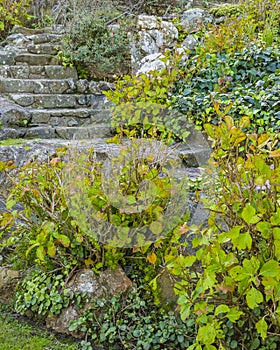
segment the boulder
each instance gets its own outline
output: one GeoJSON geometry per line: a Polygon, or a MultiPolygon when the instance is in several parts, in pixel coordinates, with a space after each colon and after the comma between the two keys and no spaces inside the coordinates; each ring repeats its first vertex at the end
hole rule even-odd
{"type": "Polygon", "coordinates": [[[19,272],[11,269],[10,267],[4,267],[0,266],[0,303],[9,304],[13,298],[14,294],[15,287],[19,279],[19,272]]]}
{"type": "Polygon", "coordinates": [[[191,50],[195,48],[198,44],[198,42],[196,38],[191,34],[187,36],[182,43],[181,46],[184,50],[191,50]]]}
{"type": "Polygon", "coordinates": [[[7,99],[0,97],[0,124],[4,127],[9,127],[7,128],[15,127],[23,127],[27,125],[30,120],[30,117],[24,108],[14,103],[7,99]]]}
{"type": "MultiPolygon", "coordinates": [[[[122,293],[127,293],[131,287],[132,283],[121,268],[117,267],[116,269],[108,269],[98,275],[89,269],[85,269],[77,273],[64,287],[69,291],[87,293],[89,298],[93,301],[107,299],[122,293]]],[[[62,309],[62,312],[58,315],[54,315],[47,317],[46,322],[47,327],[52,329],[60,333],[69,334],[80,337],[82,333],[77,333],[69,332],[69,327],[72,320],[78,319],[81,314],[81,311],[72,306],[62,309]]],[[[90,305],[90,301],[87,305],[90,305]]]]}
{"type": "Polygon", "coordinates": [[[165,68],[165,63],[160,59],[164,57],[163,54],[159,53],[155,53],[144,57],[141,61],[140,64],[140,68],[136,71],[136,75],[145,74],[152,71],[159,70],[165,68]]]}
{"type": "Polygon", "coordinates": [[[194,8],[183,12],[181,16],[180,22],[183,29],[188,32],[191,33],[199,31],[205,23],[211,23],[213,20],[213,16],[211,15],[206,11],[202,9],[198,8],[194,8]]]}

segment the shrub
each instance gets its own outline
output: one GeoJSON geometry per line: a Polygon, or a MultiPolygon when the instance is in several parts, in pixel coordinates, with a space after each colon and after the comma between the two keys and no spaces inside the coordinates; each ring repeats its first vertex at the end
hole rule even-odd
{"type": "Polygon", "coordinates": [[[214,178],[212,192],[208,193],[205,205],[209,212],[208,224],[186,228],[195,252],[189,255],[175,254],[175,250],[166,255],[166,263],[172,273],[181,280],[175,285],[181,315],[184,320],[194,313],[198,327],[195,344],[187,349],[275,349],[279,347],[280,340],[279,333],[280,318],[279,295],[280,263],[279,245],[280,201],[280,189],[279,185],[280,167],[279,163],[280,151],[274,148],[278,141],[266,135],[247,134],[243,131],[250,120],[244,116],[237,126],[231,117],[226,116],[223,122],[216,126],[208,124],[204,126],[213,143],[214,151],[212,156],[213,166],[209,176],[214,178]]]}
{"type": "Polygon", "coordinates": [[[30,6],[31,0],[3,0],[0,5],[0,40],[5,39],[7,35],[8,35],[15,24],[19,25],[23,25],[27,21],[31,19],[31,16],[28,11],[30,6]]]}
{"type": "Polygon", "coordinates": [[[78,66],[78,70],[86,69],[89,77],[96,79],[102,79],[106,78],[111,79],[115,76],[120,76],[129,73],[130,67],[128,28],[124,23],[114,30],[107,26],[108,18],[99,17],[94,13],[81,13],[79,17],[75,18],[69,27],[67,34],[64,39],[65,44],[64,55],[68,61],[70,60],[78,66]]]}

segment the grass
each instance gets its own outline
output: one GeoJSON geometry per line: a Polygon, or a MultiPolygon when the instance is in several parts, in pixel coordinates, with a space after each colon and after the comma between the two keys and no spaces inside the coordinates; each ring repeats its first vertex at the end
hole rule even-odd
{"type": "Polygon", "coordinates": [[[22,145],[27,142],[30,141],[38,141],[41,139],[21,139],[23,138],[14,139],[10,138],[10,139],[1,140],[0,142],[0,146],[15,146],[22,145]]]}
{"type": "Polygon", "coordinates": [[[0,313],[0,350],[67,350],[77,350],[79,349],[78,345],[69,342],[58,340],[54,335],[50,335],[45,331],[15,319],[9,315],[3,314],[0,313]]]}

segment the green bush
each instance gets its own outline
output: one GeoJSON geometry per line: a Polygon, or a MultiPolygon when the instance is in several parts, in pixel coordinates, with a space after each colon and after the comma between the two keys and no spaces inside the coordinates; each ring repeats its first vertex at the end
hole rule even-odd
{"type": "Polygon", "coordinates": [[[95,79],[103,79],[105,78],[112,79],[116,76],[120,76],[130,72],[130,64],[128,31],[128,27],[123,20],[119,28],[110,28],[107,24],[110,19],[98,16],[96,13],[82,13],[75,18],[69,27],[66,35],[64,39],[64,49],[63,54],[65,57],[66,61],[70,61],[78,67],[78,71],[82,71],[86,70],[88,77],[95,79]]]}
{"type": "Polygon", "coordinates": [[[32,0],[2,0],[0,7],[0,40],[5,39],[10,32],[14,25],[22,25],[33,17],[29,14],[29,7],[32,0]]]}
{"type": "Polygon", "coordinates": [[[182,319],[187,319],[190,315],[195,314],[198,328],[195,344],[187,349],[275,349],[279,347],[280,313],[279,281],[280,277],[280,205],[280,189],[279,185],[280,171],[280,150],[275,148],[278,139],[270,139],[267,134],[248,134],[244,132],[249,122],[248,117],[243,117],[237,126],[230,116],[226,116],[223,122],[216,126],[207,123],[204,127],[213,143],[212,168],[208,169],[213,184],[208,191],[204,203],[209,212],[208,222],[198,226],[186,227],[194,253],[187,255],[177,254],[175,249],[166,255],[166,263],[172,273],[180,280],[175,286],[182,319]]]}

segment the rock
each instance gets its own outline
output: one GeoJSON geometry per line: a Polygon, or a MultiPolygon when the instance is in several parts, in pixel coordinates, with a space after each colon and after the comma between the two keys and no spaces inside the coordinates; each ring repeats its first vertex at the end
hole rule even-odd
{"type": "Polygon", "coordinates": [[[14,270],[10,269],[10,267],[0,267],[0,303],[9,304],[13,298],[14,294],[15,287],[19,279],[19,272],[14,270]]]}
{"type": "Polygon", "coordinates": [[[137,45],[141,51],[148,55],[162,51],[167,48],[170,48],[174,46],[178,37],[178,31],[176,27],[171,23],[166,21],[158,20],[155,16],[139,15],[137,25],[139,30],[138,37],[138,41],[137,45]]]}
{"type": "Polygon", "coordinates": [[[161,32],[163,37],[162,42],[162,46],[159,45],[161,43],[157,43],[158,46],[166,48],[166,47],[171,48],[176,44],[176,40],[178,39],[178,31],[176,27],[170,22],[164,21],[162,21],[160,27],[160,32],[161,32]]]}
{"type": "Polygon", "coordinates": [[[7,44],[4,49],[7,50],[14,50],[15,48],[19,50],[25,50],[30,41],[24,34],[20,33],[15,33],[10,35],[6,38],[5,43],[7,44]]]}
{"type": "Polygon", "coordinates": [[[78,292],[84,292],[88,293],[91,298],[95,300],[101,298],[108,298],[120,293],[124,293],[128,291],[132,284],[124,272],[119,266],[115,269],[108,269],[98,275],[89,269],[83,270],[77,273],[70,282],[65,287],[71,291],[78,292]]]}
{"type": "Polygon", "coordinates": [[[142,58],[144,54],[145,55],[149,55],[151,54],[158,53],[159,52],[159,48],[157,46],[155,41],[153,37],[150,33],[145,31],[142,31],[138,33],[138,41],[137,45],[139,49],[142,54],[142,58]]]}
{"type": "Polygon", "coordinates": [[[140,64],[140,68],[136,71],[136,75],[145,74],[152,71],[159,70],[165,68],[165,64],[160,58],[164,57],[163,54],[159,53],[155,53],[157,54],[152,54],[145,57],[141,60],[140,64]]]}
{"type": "Polygon", "coordinates": [[[60,333],[69,334],[76,337],[77,338],[82,338],[83,336],[82,332],[77,332],[69,331],[69,328],[72,320],[77,320],[80,316],[80,312],[75,309],[74,307],[70,306],[69,308],[63,309],[59,316],[54,315],[52,316],[47,317],[46,322],[47,329],[48,328],[52,329],[55,331],[60,333]]]}
{"type": "MultiPolygon", "coordinates": [[[[132,283],[121,268],[117,267],[116,269],[108,269],[98,275],[89,269],[84,269],[76,274],[65,287],[68,291],[79,292],[86,292],[91,300],[101,300],[110,298],[120,293],[127,293],[131,287],[132,283]]],[[[70,334],[69,329],[71,321],[79,318],[81,312],[71,305],[70,307],[63,309],[60,315],[53,315],[48,317],[46,321],[47,328],[51,328],[60,333],[70,334]]],[[[76,337],[81,337],[81,333],[70,333],[76,337]]],[[[90,305],[90,301],[87,305],[90,305]]]]}
{"type": "Polygon", "coordinates": [[[193,35],[192,36],[191,34],[187,36],[184,40],[181,45],[182,48],[186,50],[191,50],[195,48],[198,44],[198,42],[193,35]]]}
{"type": "Polygon", "coordinates": [[[213,20],[213,16],[211,15],[206,11],[202,9],[198,8],[194,9],[190,9],[186,11],[185,10],[181,16],[181,22],[180,22],[183,29],[190,33],[196,32],[202,28],[203,24],[207,23],[211,23],[213,20]]]}
{"type": "Polygon", "coordinates": [[[141,30],[145,30],[156,29],[158,25],[157,17],[155,16],[143,15],[139,15],[137,21],[137,27],[141,30]]]}
{"type": "Polygon", "coordinates": [[[7,99],[3,98],[0,97],[0,122],[3,127],[22,127],[26,126],[29,122],[30,120],[30,116],[25,109],[7,99]]]}
{"type": "Polygon", "coordinates": [[[163,305],[167,304],[172,304],[173,306],[177,305],[177,301],[178,297],[175,295],[174,291],[174,287],[175,283],[174,278],[171,278],[171,276],[165,269],[159,276],[157,279],[158,287],[159,285],[160,295],[160,300],[163,305]]]}
{"type": "Polygon", "coordinates": [[[15,61],[14,61],[16,54],[16,52],[14,51],[9,52],[7,51],[0,50],[0,65],[13,65],[15,61]]]}

